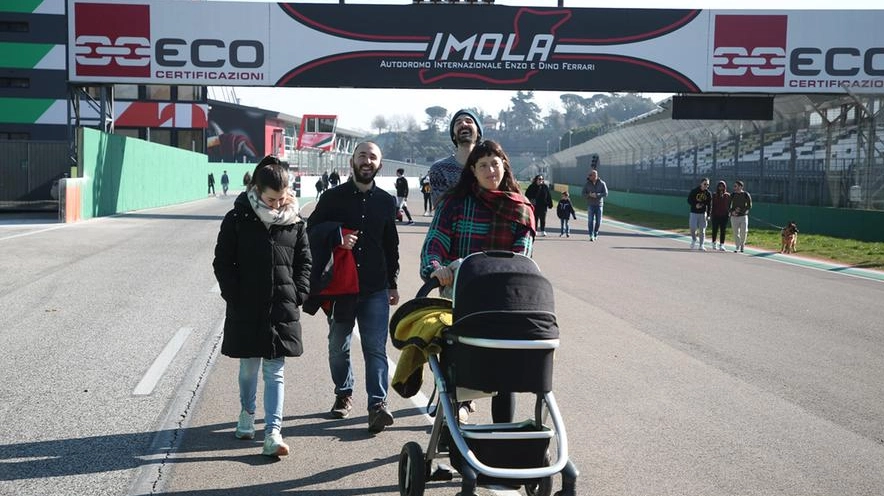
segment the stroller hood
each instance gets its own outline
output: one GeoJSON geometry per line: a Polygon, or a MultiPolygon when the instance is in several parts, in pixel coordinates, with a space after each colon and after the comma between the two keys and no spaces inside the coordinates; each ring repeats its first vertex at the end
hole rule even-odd
{"type": "Polygon", "coordinates": [[[552,285],[541,273],[535,262],[526,256],[505,252],[481,252],[466,257],[458,270],[455,282],[453,305],[453,326],[459,335],[471,335],[475,337],[496,337],[492,336],[480,336],[484,329],[506,329],[510,339],[558,339],[558,330],[555,317],[554,295],[552,285]]]}

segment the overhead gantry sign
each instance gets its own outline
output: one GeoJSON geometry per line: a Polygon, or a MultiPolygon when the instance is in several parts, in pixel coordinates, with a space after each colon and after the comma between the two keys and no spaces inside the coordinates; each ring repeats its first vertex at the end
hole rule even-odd
{"type": "Polygon", "coordinates": [[[838,93],[847,90],[859,93],[884,93],[884,11],[749,11],[626,9],[535,8],[463,4],[353,5],[186,2],[170,0],[125,0],[113,3],[69,0],[69,80],[81,83],[322,87],[522,89],[572,91],[621,91],[691,93],[838,93]]]}

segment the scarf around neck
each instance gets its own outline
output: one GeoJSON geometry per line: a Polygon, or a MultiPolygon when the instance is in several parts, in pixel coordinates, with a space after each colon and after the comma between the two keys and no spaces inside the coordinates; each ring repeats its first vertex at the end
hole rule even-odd
{"type": "Polygon", "coordinates": [[[299,221],[299,204],[296,197],[290,196],[290,202],[278,210],[272,209],[260,199],[260,196],[256,187],[251,187],[247,194],[251,207],[258,217],[268,228],[272,225],[290,225],[299,221]]]}
{"type": "Polygon", "coordinates": [[[535,221],[533,209],[529,201],[520,193],[496,190],[485,190],[476,184],[473,188],[473,192],[477,199],[493,212],[487,249],[500,249],[511,250],[515,237],[512,230],[512,222],[528,227],[532,237],[535,233],[535,221]]]}

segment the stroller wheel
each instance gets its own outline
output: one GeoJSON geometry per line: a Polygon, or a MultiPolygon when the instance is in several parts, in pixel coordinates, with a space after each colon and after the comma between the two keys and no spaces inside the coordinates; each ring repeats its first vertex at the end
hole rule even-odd
{"type": "MultiPolygon", "coordinates": [[[[538,480],[538,482],[526,484],[524,485],[527,496],[550,496],[552,493],[552,475],[538,480]]],[[[544,457],[544,466],[550,466],[550,456],[548,452],[544,457]]]]}
{"type": "Polygon", "coordinates": [[[552,477],[547,477],[540,479],[539,483],[531,483],[524,485],[527,496],[550,496],[552,493],[552,477]]]}
{"type": "Polygon", "coordinates": [[[416,442],[408,442],[403,447],[400,453],[398,473],[399,477],[399,486],[400,496],[423,496],[426,484],[426,479],[428,474],[429,464],[425,459],[422,449],[416,442]]]}

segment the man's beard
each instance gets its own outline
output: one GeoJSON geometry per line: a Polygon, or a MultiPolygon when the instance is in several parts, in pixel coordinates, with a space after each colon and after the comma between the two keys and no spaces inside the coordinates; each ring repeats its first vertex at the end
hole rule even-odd
{"type": "Polygon", "coordinates": [[[456,141],[458,145],[463,144],[472,144],[476,142],[476,135],[470,130],[469,134],[464,135],[459,132],[455,135],[456,141]]]}
{"type": "Polygon", "coordinates": [[[375,177],[380,169],[374,169],[366,175],[366,173],[362,172],[360,168],[354,165],[351,168],[353,172],[353,177],[356,182],[367,185],[372,183],[375,177]]]}

